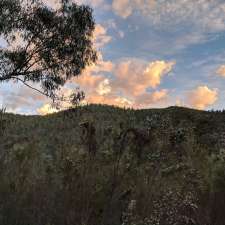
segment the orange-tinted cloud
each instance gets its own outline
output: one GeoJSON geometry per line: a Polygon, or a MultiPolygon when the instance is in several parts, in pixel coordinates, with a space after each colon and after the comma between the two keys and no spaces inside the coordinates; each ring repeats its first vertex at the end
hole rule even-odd
{"type": "Polygon", "coordinates": [[[98,88],[100,90],[104,85],[108,85],[109,87],[109,81],[105,81],[107,83],[102,83],[106,78],[103,74],[105,73],[112,72],[114,65],[111,61],[105,61],[102,56],[100,52],[99,54],[97,63],[86,68],[81,75],[77,77],[72,79],[71,82],[78,84],[81,88],[83,90],[88,93],[91,92],[92,92],[98,88]]]}
{"type": "Polygon", "coordinates": [[[142,12],[140,13],[147,14],[156,4],[156,0],[113,0],[112,3],[112,9],[116,14],[125,19],[130,16],[133,12],[133,11],[138,10],[142,12]]]}
{"type": "Polygon", "coordinates": [[[199,86],[194,90],[190,91],[187,97],[187,103],[192,107],[199,109],[204,109],[209,106],[214,104],[217,101],[218,97],[218,91],[215,89],[211,89],[206,86],[199,86]]]}
{"type": "Polygon", "coordinates": [[[216,73],[220,76],[225,77],[225,65],[222,65],[217,69],[216,73]]]}
{"type": "Polygon", "coordinates": [[[94,36],[94,41],[96,48],[100,48],[102,47],[111,41],[112,37],[107,34],[107,29],[101,25],[100,24],[96,24],[93,36],[94,36]]]}
{"type": "MultiPolygon", "coordinates": [[[[165,89],[151,91],[147,88],[152,88],[154,89],[159,86],[164,76],[166,76],[173,68],[176,62],[156,61],[147,63],[134,59],[122,61],[114,65],[111,61],[105,61],[100,53],[98,63],[89,67],[85,70],[81,76],[72,79],[70,83],[79,85],[80,89],[84,91],[86,95],[84,103],[108,104],[122,107],[127,106],[125,107],[144,108],[154,106],[167,100],[169,92],[165,89]],[[106,73],[111,73],[111,76],[106,77],[106,73]]],[[[37,111],[42,114],[48,112],[55,112],[46,104],[37,111]]],[[[63,88],[62,93],[66,96],[72,93],[69,88],[63,88]]],[[[70,106],[66,103],[65,108],[70,106]]]]}
{"type": "Polygon", "coordinates": [[[114,88],[119,90],[125,94],[125,95],[132,96],[139,96],[145,93],[147,88],[155,88],[160,85],[162,78],[170,72],[175,64],[175,62],[155,61],[150,63],[146,66],[142,63],[136,60],[130,60],[128,61],[122,62],[118,64],[115,70],[115,79],[113,83],[114,88]]]}
{"type": "Polygon", "coordinates": [[[85,98],[85,102],[90,103],[101,104],[105,104],[117,106],[122,107],[131,107],[133,106],[133,102],[125,97],[117,96],[112,94],[106,95],[99,95],[99,94],[95,92],[85,98]]]}
{"type": "Polygon", "coordinates": [[[164,100],[168,97],[168,90],[163,89],[151,92],[148,91],[148,88],[155,88],[159,86],[163,77],[170,72],[175,64],[175,62],[156,61],[146,64],[142,62],[135,59],[131,60],[126,60],[119,63],[115,65],[109,62],[105,63],[103,59],[100,60],[103,62],[97,65],[96,68],[89,68],[86,73],[85,73],[74,81],[79,84],[82,90],[86,91],[86,102],[91,103],[99,103],[115,105],[120,106],[126,106],[124,105],[140,108],[148,107],[164,100]],[[113,76],[111,78],[107,78],[101,73],[104,71],[111,72],[113,76]],[[103,65],[109,65],[107,66],[101,66],[103,65]]]}
{"type": "Polygon", "coordinates": [[[102,54],[99,51],[98,53],[98,61],[94,64],[86,68],[87,69],[83,72],[86,73],[94,73],[107,72],[111,72],[113,70],[114,66],[114,64],[110,61],[105,61],[103,58],[102,54]]]}
{"type": "Polygon", "coordinates": [[[135,105],[134,103],[135,108],[147,108],[152,105],[167,100],[168,96],[168,90],[164,89],[156,91],[149,93],[147,93],[147,92],[142,95],[139,96],[135,98],[135,105]]]}
{"type": "Polygon", "coordinates": [[[175,64],[175,62],[174,62],[156,61],[155,62],[151,62],[145,70],[144,73],[144,78],[147,84],[148,82],[149,86],[154,88],[158,86],[160,84],[162,77],[170,72],[175,64]]]}
{"type": "Polygon", "coordinates": [[[126,18],[132,14],[133,9],[131,5],[131,1],[129,0],[113,0],[112,4],[112,8],[116,14],[122,17],[122,18],[126,18]]]}
{"type": "Polygon", "coordinates": [[[83,74],[78,77],[73,79],[74,82],[80,85],[81,88],[86,89],[92,90],[92,89],[97,87],[98,86],[100,82],[104,80],[104,76],[102,75],[93,75],[89,73],[85,73],[83,74]]]}

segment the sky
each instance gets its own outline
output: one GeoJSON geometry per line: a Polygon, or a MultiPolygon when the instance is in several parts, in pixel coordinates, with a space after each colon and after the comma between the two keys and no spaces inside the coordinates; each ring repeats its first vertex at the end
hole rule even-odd
{"type": "MultiPolygon", "coordinates": [[[[204,110],[225,108],[225,0],[77,0],[77,4],[87,4],[92,7],[96,24],[94,35],[94,44],[98,52],[98,63],[87,68],[78,78],[71,79],[62,90],[63,94],[68,94],[77,86],[86,93],[85,103],[98,103],[137,108],[152,108],[165,107],[177,105],[204,110]]],[[[11,112],[25,114],[44,114],[56,111],[51,106],[51,101],[26,87],[16,83],[10,83],[0,84],[0,105],[6,107],[11,112]]],[[[43,0],[49,7],[58,8],[57,0],[43,0]]],[[[0,40],[0,46],[5,44],[0,40]]]]}

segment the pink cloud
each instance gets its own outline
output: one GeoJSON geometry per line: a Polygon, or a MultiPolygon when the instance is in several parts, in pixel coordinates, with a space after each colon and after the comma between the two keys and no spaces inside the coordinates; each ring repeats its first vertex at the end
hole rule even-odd
{"type": "Polygon", "coordinates": [[[225,65],[221,65],[217,70],[216,72],[219,76],[224,77],[225,77],[225,65]]]}
{"type": "Polygon", "coordinates": [[[106,62],[101,58],[101,63],[99,63],[93,67],[88,68],[84,74],[74,81],[81,86],[79,87],[86,92],[86,102],[93,103],[99,103],[115,105],[120,106],[126,106],[124,105],[140,108],[148,107],[159,102],[165,101],[168,96],[168,90],[164,89],[150,92],[149,93],[148,88],[155,88],[159,86],[163,77],[167,75],[172,69],[176,62],[155,61],[147,64],[135,59],[131,60],[126,60],[116,64],[114,64],[110,61],[106,62]],[[104,71],[111,72],[112,76],[111,78],[106,78],[103,74],[104,71]]]}
{"type": "Polygon", "coordinates": [[[150,106],[151,105],[156,104],[163,101],[166,101],[168,97],[168,90],[164,89],[156,91],[149,93],[147,93],[147,92],[135,98],[135,105],[134,103],[135,108],[146,108],[150,106]]]}
{"type": "Polygon", "coordinates": [[[206,86],[200,86],[195,89],[189,92],[188,96],[187,97],[187,103],[192,107],[199,109],[204,109],[209,106],[214,104],[217,101],[218,97],[218,93],[217,89],[211,89],[206,86]]]}
{"type": "Polygon", "coordinates": [[[93,36],[94,36],[94,41],[96,48],[100,48],[104,46],[112,40],[112,37],[107,34],[107,29],[101,25],[100,24],[96,24],[93,36]]]}
{"type": "Polygon", "coordinates": [[[113,82],[113,87],[124,93],[125,95],[132,96],[132,97],[139,96],[145,93],[148,88],[155,88],[159,86],[163,77],[167,75],[173,68],[175,64],[175,62],[171,62],[159,61],[150,62],[147,66],[137,60],[130,60],[128,61],[122,62],[118,64],[114,72],[115,74],[115,79],[113,82]]]}

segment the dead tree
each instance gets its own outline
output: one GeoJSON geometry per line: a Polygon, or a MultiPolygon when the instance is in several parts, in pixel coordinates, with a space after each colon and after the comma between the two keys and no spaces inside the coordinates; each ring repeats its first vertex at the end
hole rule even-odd
{"type": "Polygon", "coordinates": [[[86,145],[87,145],[88,150],[89,154],[94,155],[96,154],[97,148],[96,133],[96,129],[92,122],[87,121],[80,124],[81,129],[82,127],[81,138],[82,142],[86,145]]]}
{"type": "Polygon", "coordinates": [[[7,122],[5,118],[5,114],[6,108],[2,108],[1,110],[0,108],[0,136],[2,136],[3,135],[6,128],[6,124],[7,122]]]}

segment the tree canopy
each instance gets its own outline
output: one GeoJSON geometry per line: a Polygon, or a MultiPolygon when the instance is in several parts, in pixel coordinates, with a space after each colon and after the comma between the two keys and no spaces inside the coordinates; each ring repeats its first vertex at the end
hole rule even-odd
{"type": "Polygon", "coordinates": [[[4,47],[0,49],[0,82],[3,82],[12,80],[20,82],[53,99],[54,100],[58,98],[57,91],[70,79],[81,74],[85,67],[93,63],[97,60],[97,53],[93,46],[92,38],[95,25],[94,19],[92,13],[92,9],[88,6],[80,5],[68,0],[61,0],[60,7],[56,9],[52,9],[39,0],[0,0],[0,36],[4,38],[8,43],[8,47],[4,47]],[[20,41],[16,47],[11,47],[19,36],[20,41]],[[35,84],[39,84],[41,89],[37,88],[35,84]]]}

